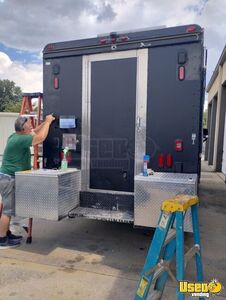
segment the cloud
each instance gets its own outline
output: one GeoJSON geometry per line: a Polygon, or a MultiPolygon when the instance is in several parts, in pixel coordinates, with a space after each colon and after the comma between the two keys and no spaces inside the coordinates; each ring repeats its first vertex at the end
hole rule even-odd
{"type": "Polygon", "coordinates": [[[117,14],[114,12],[112,7],[109,3],[107,4],[103,4],[103,6],[99,13],[98,13],[97,17],[97,21],[101,22],[102,21],[108,20],[110,21],[114,20],[117,14]]]}
{"type": "Polygon", "coordinates": [[[0,74],[6,72],[4,71],[12,65],[12,62],[8,56],[8,55],[3,52],[0,52],[0,64],[1,68],[0,70],[0,74]]]}
{"type": "Polygon", "coordinates": [[[95,23],[107,21],[108,22],[112,21],[116,15],[110,3],[106,1],[78,0],[63,0],[65,1],[57,0],[52,1],[48,0],[31,1],[29,0],[11,0],[0,3],[0,40],[6,45],[15,48],[33,51],[37,51],[43,48],[47,43],[62,40],[76,39],[82,36],[89,34],[89,25],[92,25],[92,17],[95,23]],[[87,15],[88,17],[84,24],[79,22],[82,15],[87,15]]]}
{"type": "Polygon", "coordinates": [[[162,25],[173,26],[195,23],[200,24],[205,30],[205,44],[209,50],[208,63],[211,69],[206,71],[208,80],[226,42],[226,1],[216,0],[212,1],[202,0],[176,0],[172,1],[164,0],[89,0],[41,0],[37,1],[23,0],[0,0],[0,41],[9,47],[34,52],[39,52],[43,49],[45,45],[52,42],[70,40],[95,36],[98,34],[115,31],[122,31],[162,25]]]}
{"type": "Polygon", "coordinates": [[[17,84],[16,85],[20,86],[23,92],[41,92],[42,90],[42,65],[38,64],[24,64],[20,62],[15,61],[11,61],[11,60],[7,54],[3,52],[0,52],[0,79],[8,79],[13,81],[17,84]]]}
{"type": "Polygon", "coordinates": [[[194,13],[200,16],[202,15],[206,5],[208,1],[209,0],[201,0],[199,1],[195,4],[191,4],[187,5],[186,9],[189,11],[191,11],[196,12],[194,13]]]}
{"type": "MultiPolygon", "coordinates": [[[[183,0],[175,0],[172,2],[164,0],[158,0],[158,2],[151,0],[113,0],[109,1],[105,0],[53,0],[55,1],[45,0],[34,1],[26,0],[7,0],[0,4],[0,40],[8,46],[20,49],[34,51],[38,51],[44,47],[47,43],[64,40],[69,40],[88,37],[107,31],[122,30],[147,27],[165,24],[173,27],[183,21],[183,23],[190,23],[194,18],[195,12],[186,10],[187,5],[187,1],[183,0]]],[[[200,1],[190,0],[190,6],[196,6],[200,1]]]]}

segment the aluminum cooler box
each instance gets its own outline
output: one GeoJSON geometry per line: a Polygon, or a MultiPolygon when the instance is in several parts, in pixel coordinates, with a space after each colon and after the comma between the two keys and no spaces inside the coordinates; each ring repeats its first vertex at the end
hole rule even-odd
{"type": "MultiPolygon", "coordinates": [[[[176,195],[181,194],[197,195],[197,174],[168,173],[162,173],[158,172],[147,177],[140,175],[135,176],[135,187],[134,210],[134,226],[156,227],[159,219],[161,205],[163,201],[176,195]]],[[[186,214],[185,221],[185,225],[184,230],[192,233],[192,226],[191,213],[190,208],[186,214]]]]}
{"type": "Polygon", "coordinates": [[[15,194],[16,198],[16,216],[25,217],[40,218],[48,220],[59,220],[67,215],[69,211],[79,205],[79,197],[81,182],[81,171],[76,169],[69,169],[65,171],[55,170],[40,169],[38,170],[27,171],[21,172],[17,172],[15,176],[16,180],[16,190],[15,194]]]}

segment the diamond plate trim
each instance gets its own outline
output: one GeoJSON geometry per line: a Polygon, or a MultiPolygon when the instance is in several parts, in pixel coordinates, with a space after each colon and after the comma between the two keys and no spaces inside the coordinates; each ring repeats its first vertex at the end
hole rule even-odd
{"type": "Polygon", "coordinates": [[[134,219],[133,218],[133,213],[131,212],[114,211],[99,209],[92,208],[78,207],[71,211],[70,210],[69,216],[72,217],[84,217],[90,219],[100,220],[116,222],[129,223],[133,223],[134,219]]]}
{"type": "MultiPolygon", "coordinates": [[[[164,173],[155,173],[154,175],[146,177],[139,175],[135,176],[135,189],[134,212],[134,226],[141,226],[156,227],[157,225],[160,214],[160,208],[163,201],[179,194],[197,195],[197,174],[164,173]]],[[[191,210],[189,209],[186,214],[184,225],[185,231],[192,232],[191,210]]]]}
{"type": "Polygon", "coordinates": [[[78,170],[59,171],[61,170],[35,170],[37,171],[25,172],[17,172],[16,175],[16,216],[25,217],[40,218],[48,220],[58,220],[67,215],[69,210],[79,205],[79,195],[81,184],[81,172],[78,170]]]}

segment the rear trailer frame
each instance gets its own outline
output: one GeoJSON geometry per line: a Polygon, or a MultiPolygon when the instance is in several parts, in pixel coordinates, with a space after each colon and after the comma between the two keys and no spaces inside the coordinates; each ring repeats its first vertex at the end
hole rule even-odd
{"type": "MultiPolygon", "coordinates": [[[[204,99],[205,72],[203,38],[203,29],[195,24],[176,27],[120,33],[112,33],[95,38],[49,44],[44,48],[43,55],[44,116],[53,112],[57,119],[52,125],[47,139],[44,143],[43,152],[43,167],[47,169],[60,168],[63,148],[68,145],[70,152],[68,159],[69,168],[77,168],[81,173],[81,186],[78,206],[68,214],[72,216],[82,216],[95,219],[132,223],[136,226],[155,227],[156,222],[157,209],[165,199],[180,193],[197,194],[197,184],[200,173],[202,142],[202,115],[204,99]],[[155,172],[146,178],[142,175],[143,165],[143,156],[146,154],[150,155],[149,167],[155,172]]],[[[189,223],[186,230],[190,230],[189,223]]]]}

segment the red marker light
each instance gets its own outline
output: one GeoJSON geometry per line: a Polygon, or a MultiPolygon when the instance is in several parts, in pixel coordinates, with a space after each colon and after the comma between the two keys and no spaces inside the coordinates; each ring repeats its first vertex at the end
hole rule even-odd
{"type": "Polygon", "coordinates": [[[56,77],[54,79],[54,88],[57,89],[59,88],[59,79],[60,78],[56,77]]]}
{"type": "Polygon", "coordinates": [[[175,142],[175,150],[178,152],[183,151],[183,140],[179,139],[176,139],[175,142]]]}
{"type": "Polygon", "coordinates": [[[54,48],[54,44],[48,44],[47,47],[48,50],[53,50],[54,48]]]}
{"type": "Polygon", "coordinates": [[[100,38],[100,44],[106,44],[107,43],[107,39],[102,38],[101,40],[100,38]]]}
{"type": "Polygon", "coordinates": [[[191,26],[189,26],[186,30],[187,33],[192,33],[196,31],[196,27],[193,25],[191,26]]]}
{"type": "Polygon", "coordinates": [[[159,154],[158,157],[158,166],[159,168],[163,168],[164,164],[164,155],[163,154],[159,154]]]}
{"type": "Polygon", "coordinates": [[[178,79],[181,81],[185,79],[185,67],[184,66],[180,66],[178,70],[178,79]]]}
{"type": "Polygon", "coordinates": [[[171,154],[167,154],[166,159],[166,166],[169,168],[173,167],[172,166],[172,160],[173,162],[172,157],[172,155],[171,154]]]}
{"type": "Polygon", "coordinates": [[[121,42],[126,42],[128,39],[128,37],[126,36],[121,36],[120,39],[121,42]]]}

